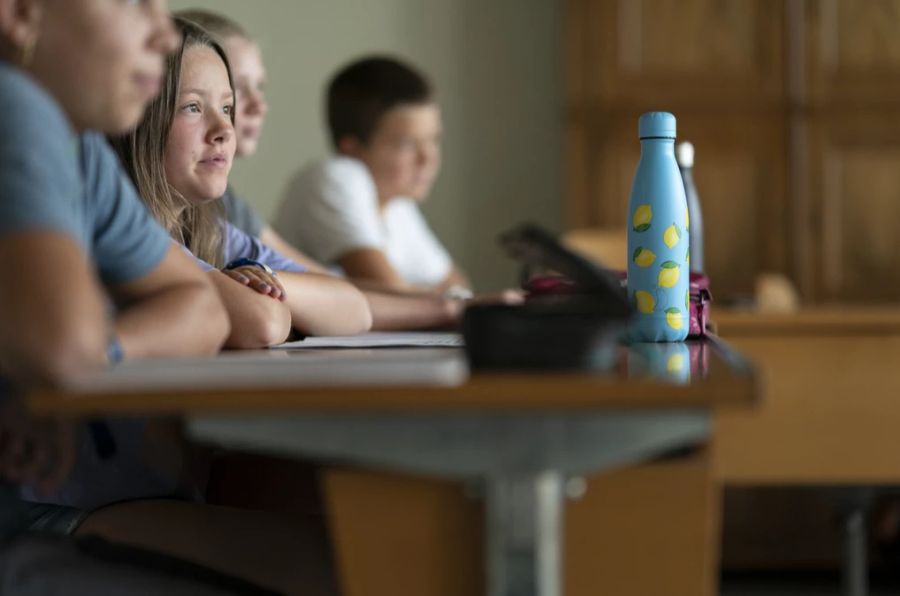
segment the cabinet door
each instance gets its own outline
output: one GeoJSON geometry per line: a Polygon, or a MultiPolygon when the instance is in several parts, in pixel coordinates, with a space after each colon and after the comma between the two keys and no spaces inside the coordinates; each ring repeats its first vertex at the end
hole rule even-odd
{"type": "Polygon", "coordinates": [[[822,300],[878,302],[900,300],[900,113],[867,111],[858,113],[843,112],[839,114],[813,115],[809,123],[810,147],[810,195],[808,221],[811,225],[816,296],[822,300]]]}
{"type": "Polygon", "coordinates": [[[804,46],[806,53],[808,100],[811,104],[849,107],[855,105],[891,105],[900,100],[900,0],[804,0],[806,42],[804,46]]]}
{"type": "MultiPolygon", "coordinates": [[[[765,271],[785,271],[788,265],[787,220],[789,213],[785,203],[785,122],[780,113],[755,114],[752,118],[743,114],[714,114],[690,111],[677,113],[679,139],[693,142],[696,149],[695,177],[704,215],[706,268],[712,279],[714,294],[721,299],[753,292],[755,274],[765,271]]],[[[640,146],[637,131],[638,112],[621,112],[594,119],[584,134],[572,140],[579,145],[583,163],[577,167],[582,177],[581,189],[590,205],[581,215],[591,218],[585,223],[579,222],[579,226],[625,227],[627,219],[627,206],[634,174],[640,155],[640,146]]]]}
{"type": "Polygon", "coordinates": [[[776,103],[782,98],[783,78],[782,68],[784,13],[782,0],[569,0],[568,37],[570,63],[578,72],[570,74],[570,89],[580,90],[580,97],[587,102],[634,106],[660,101],[695,105],[728,103],[738,105],[760,102],[776,103]]]}

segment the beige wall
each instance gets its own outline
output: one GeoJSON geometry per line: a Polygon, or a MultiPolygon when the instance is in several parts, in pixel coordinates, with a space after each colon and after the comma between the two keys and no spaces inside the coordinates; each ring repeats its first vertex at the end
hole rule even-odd
{"type": "Polygon", "coordinates": [[[432,226],[480,290],[491,289],[514,283],[516,269],[495,245],[496,234],[518,221],[533,220],[558,230],[562,218],[561,173],[562,102],[559,49],[560,8],[550,0],[170,0],[173,10],[197,6],[220,11],[242,22],[262,45],[269,74],[268,92],[270,115],[260,150],[255,158],[237,163],[232,179],[238,189],[268,218],[274,213],[287,179],[298,166],[329,151],[322,124],[321,107],[322,86],[332,72],[343,63],[366,52],[389,52],[406,58],[429,73],[436,86],[445,121],[444,170],[424,210],[432,226]]]}

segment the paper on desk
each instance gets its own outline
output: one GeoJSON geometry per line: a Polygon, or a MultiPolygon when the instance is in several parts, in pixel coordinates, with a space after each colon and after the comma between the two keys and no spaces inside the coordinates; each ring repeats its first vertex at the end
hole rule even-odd
{"type": "Polygon", "coordinates": [[[293,353],[289,350],[245,350],[227,351],[211,357],[128,360],[114,367],[76,377],[66,387],[73,392],[102,393],[160,392],[165,391],[172,393],[215,390],[230,391],[252,389],[262,391],[273,389],[299,390],[308,387],[396,386],[415,385],[453,386],[464,383],[469,376],[465,357],[461,350],[445,348],[427,349],[399,347],[395,349],[347,350],[298,350],[293,353]]]}
{"type": "Polygon", "coordinates": [[[309,337],[299,341],[289,342],[274,347],[274,349],[295,349],[312,348],[316,349],[331,348],[367,348],[390,347],[463,347],[464,343],[460,334],[446,332],[442,333],[426,332],[392,332],[388,333],[371,333],[349,336],[309,337]]]}

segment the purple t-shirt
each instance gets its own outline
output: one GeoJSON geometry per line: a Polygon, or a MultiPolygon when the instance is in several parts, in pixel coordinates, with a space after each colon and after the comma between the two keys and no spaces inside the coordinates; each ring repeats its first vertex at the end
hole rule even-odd
{"type": "MultiPolygon", "coordinates": [[[[298,272],[306,272],[305,267],[282,255],[255,238],[248,235],[228,222],[223,220],[223,246],[224,260],[226,264],[240,258],[248,258],[265,264],[275,271],[298,272]]],[[[211,265],[198,258],[194,257],[202,269],[208,272],[216,269],[211,265]]]]}

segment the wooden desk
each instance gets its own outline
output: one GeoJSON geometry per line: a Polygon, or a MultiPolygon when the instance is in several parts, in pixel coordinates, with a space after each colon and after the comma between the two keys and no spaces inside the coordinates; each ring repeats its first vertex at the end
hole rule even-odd
{"type": "Polygon", "coordinates": [[[727,484],[835,485],[900,483],[900,452],[897,448],[900,408],[900,309],[821,308],[804,310],[792,315],[755,316],[732,313],[714,313],[720,332],[760,367],[766,399],[765,406],[751,412],[730,411],[718,413],[715,452],[719,477],[727,484]]]}
{"type": "Polygon", "coordinates": [[[699,341],[673,345],[668,354],[681,356],[686,375],[682,380],[668,373],[665,346],[643,345],[630,350],[622,348],[612,371],[589,373],[573,372],[483,372],[470,375],[462,350],[443,348],[402,348],[226,352],[214,358],[164,359],[123,364],[112,371],[79,379],[67,392],[35,392],[28,398],[32,411],[57,415],[211,413],[282,410],[319,411],[369,410],[418,412],[511,411],[534,409],[640,409],[745,406],[755,398],[755,386],[750,363],[720,341],[704,344],[708,361],[702,374],[696,365],[691,378],[691,354],[701,347],[699,341]]]}
{"type": "Polygon", "coordinates": [[[824,307],[805,308],[793,313],[760,313],[713,308],[712,317],[716,324],[718,335],[729,340],[748,337],[817,336],[880,336],[900,334],[900,308],[892,307],[824,307]]]}
{"type": "Polygon", "coordinates": [[[718,340],[680,345],[646,345],[620,349],[612,369],[605,373],[486,373],[468,374],[461,352],[447,349],[233,353],[210,359],[131,363],[104,374],[86,378],[66,392],[34,394],[29,401],[36,412],[80,416],[103,414],[159,415],[176,413],[186,415],[194,435],[228,445],[272,453],[333,458],[368,466],[480,481],[484,490],[488,595],[516,594],[560,594],[562,505],[566,478],[642,461],[669,450],[704,440],[708,436],[710,408],[751,404],[757,395],[753,372],[746,362],[718,340]]]}

